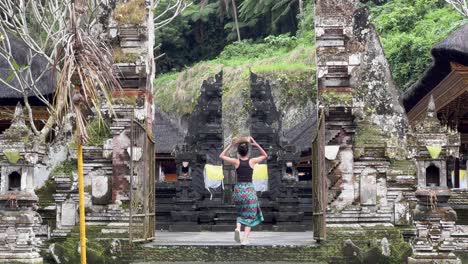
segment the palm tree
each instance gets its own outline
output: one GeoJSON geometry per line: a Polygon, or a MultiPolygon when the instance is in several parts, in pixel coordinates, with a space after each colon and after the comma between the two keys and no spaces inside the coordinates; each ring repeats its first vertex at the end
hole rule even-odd
{"type": "Polygon", "coordinates": [[[237,7],[235,1],[236,0],[231,0],[233,11],[235,22],[237,33],[238,41],[240,42],[241,40],[239,27],[237,13],[237,7]]]}
{"type": "MultiPolygon", "coordinates": [[[[241,40],[240,29],[238,20],[237,7],[235,0],[218,0],[217,5],[218,3],[218,13],[220,18],[223,19],[226,13],[230,13],[229,12],[232,7],[232,16],[234,17],[234,21],[237,35],[237,39],[240,43],[241,40]]],[[[209,0],[202,0],[200,3],[200,7],[203,8],[209,3],[209,0]]]]}
{"type": "Polygon", "coordinates": [[[71,6],[69,21],[69,30],[65,36],[63,43],[63,49],[62,53],[57,55],[56,62],[62,64],[62,68],[59,75],[55,101],[56,109],[62,109],[65,113],[70,106],[76,117],[76,138],[78,158],[79,213],[80,219],[80,237],[81,259],[82,264],[86,264],[86,232],[85,223],[84,190],[83,163],[82,145],[88,141],[88,137],[85,118],[83,111],[88,105],[92,105],[97,111],[98,116],[101,116],[100,108],[103,96],[111,105],[111,91],[114,89],[119,89],[120,85],[113,73],[113,65],[112,56],[109,48],[102,41],[98,41],[80,27],[80,18],[85,17],[87,8],[83,0],[76,0],[74,5],[71,6]]]}
{"type": "MultiPolygon", "coordinates": [[[[271,22],[271,27],[274,28],[285,23],[285,19],[289,19],[293,13],[296,12],[296,4],[299,14],[303,13],[303,0],[279,0],[275,1],[271,0],[244,0],[240,5],[239,16],[244,22],[256,21],[265,17],[270,18],[271,22]]],[[[252,22],[247,24],[253,24],[252,22]]]]}

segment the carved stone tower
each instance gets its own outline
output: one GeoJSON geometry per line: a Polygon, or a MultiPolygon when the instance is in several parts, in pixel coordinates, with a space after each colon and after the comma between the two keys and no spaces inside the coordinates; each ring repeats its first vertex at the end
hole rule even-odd
{"type": "Polygon", "coordinates": [[[454,241],[450,236],[454,229],[457,216],[455,211],[447,203],[450,197],[450,191],[447,186],[447,173],[446,164],[449,157],[458,157],[460,145],[460,137],[459,133],[441,125],[435,113],[435,105],[432,96],[428,106],[426,117],[414,125],[408,136],[412,156],[415,161],[417,169],[418,184],[418,189],[415,194],[418,201],[414,214],[414,218],[417,230],[417,235],[413,243],[413,256],[409,258],[408,263],[462,263],[453,253],[456,248],[454,241]]]}
{"type": "Polygon", "coordinates": [[[18,104],[16,108],[12,124],[1,136],[0,141],[1,151],[0,155],[1,169],[0,194],[0,262],[5,263],[42,263],[42,258],[39,253],[40,240],[34,236],[42,221],[40,215],[35,211],[38,198],[34,191],[34,165],[43,158],[44,150],[38,149],[33,142],[33,135],[25,123],[22,106],[18,104]]]}

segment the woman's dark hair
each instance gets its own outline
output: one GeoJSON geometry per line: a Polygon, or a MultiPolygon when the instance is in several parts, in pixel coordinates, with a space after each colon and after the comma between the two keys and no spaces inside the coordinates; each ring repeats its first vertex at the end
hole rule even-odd
{"type": "Polygon", "coordinates": [[[238,146],[237,150],[239,155],[243,157],[247,155],[249,150],[249,148],[248,143],[240,143],[238,146]]]}

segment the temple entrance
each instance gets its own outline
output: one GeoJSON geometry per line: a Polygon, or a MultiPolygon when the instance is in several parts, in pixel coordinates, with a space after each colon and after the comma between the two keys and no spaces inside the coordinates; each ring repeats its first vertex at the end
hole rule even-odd
{"type": "MultiPolygon", "coordinates": [[[[203,83],[197,105],[187,120],[186,132],[179,124],[172,122],[166,114],[157,109],[155,131],[156,143],[156,185],[155,198],[156,216],[155,227],[157,231],[186,232],[212,231],[217,232],[232,232],[236,222],[236,210],[232,200],[233,189],[237,181],[234,166],[222,163],[219,155],[229,140],[225,138],[223,126],[222,97],[222,72],[203,83]],[[205,165],[222,166],[223,178],[215,177],[206,169],[205,165]]],[[[254,228],[254,231],[301,232],[313,239],[312,230],[317,217],[324,219],[322,202],[327,200],[314,198],[313,186],[322,186],[324,182],[320,181],[315,185],[316,175],[322,171],[317,166],[323,166],[324,161],[315,160],[323,151],[324,125],[320,135],[316,140],[317,148],[312,148],[312,142],[317,134],[317,112],[313,111],[304,120],[285,130],[281,125],[281,116],[276,108],[269,81],[252,73],[250,77],[250,98],[252,105],[249,115],[247,135],[251,135],[267,152],[269,157],[265,163],[268,174],[266,178],[254,180],[265,221],[254,228]],[[317,208],[313,209],[313,203],[318,203],[317,208]]],[[[317,228],[323,229],[325,220],[317,220],[317,228]]],[[[258,156],[257,149],[253,148],[250,157],[258,156]]],[[[314,194],[322,196],[324,192],[318,189],[314,194]]],[[[324,239],[324,232],[317,232],[319,238],[324,239]]],[[[164,233],[156,235],[156,242],[159,243],[158,237],[164,237],[164,233]]],[[[235,149],[229,156],[235,157],[235,149]]]]}

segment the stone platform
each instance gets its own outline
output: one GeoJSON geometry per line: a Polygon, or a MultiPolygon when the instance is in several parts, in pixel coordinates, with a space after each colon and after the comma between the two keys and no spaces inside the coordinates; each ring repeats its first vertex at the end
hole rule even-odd
{"type": "MultiPolygon", "coordinates": [[[[404,242],[401,230],[392,226],[387,226],[374,224],[370,226],[350,226],[329,227],[327,234],[327,240],[319,243],[314,241],[312,232],[284,232],[254,231],[250,237],[250,245],[243,246],[235,242],[233,231],[225,232],[175,232],[159,231],[155,234],[156,240],[147,244],[135,243],[132,247],[122,244],[123,251],[119,259],[124,263],[141,264],[152,263],[157,264],[168,263],[221,263],[225,264],[238,263],[273,263],[277,264],[284,263],[326,263],[345,264],[349,262],[342,250],[344,241],[349,239],[366,254],[371,250],[381,249],[380,241],[385,237],[390,245],[394,245],[398,251],[411,246],[404,242]]],[[[399,260],[394,263],[404,263],[406,259],[402,259],[407,255],[399,256],[397,251],[391,251],[393,260],[399,260]]],[[[390,261],[387,257],[384,261],[390,261]]]]}
{"type": "MultiPolygon", "coordinates": [[[[235,245],[242,246],[234,241],[234,232],[156,232],[156,238],[154,242],[145,245],[144,247],[165,246],[237,246],[235,245]]],[[[249,237],[250,245],[248,246],[308,246],[316,244],[313,238],[313,232],[257,232],[253,231],[249,237]]]]}

